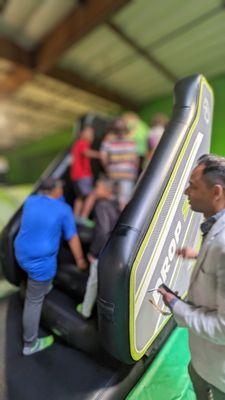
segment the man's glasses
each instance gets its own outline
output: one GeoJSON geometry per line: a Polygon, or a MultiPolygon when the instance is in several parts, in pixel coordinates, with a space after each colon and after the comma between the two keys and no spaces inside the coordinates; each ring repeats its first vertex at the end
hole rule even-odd
{"type": "Polygon", "coordinates": [[[166,316],[170,316],[173,314],[170,312],[165,311],[158,306],[152,299],[149,299],[150,304],[151,303],[155,310],[156,310],[162,314],[162,315],[166,316]]]}
{"type": "MultiPolygon", "coordinates": [[[[152,305],[154,308],[155,309],[163,315],[165,316],[169,316],[173,314],[170,312],[165,311],[158,306],[152,299],[149,299],[149,301],[152,305]]],[[[158,288],[155,288],[148,290],[148,293],[151,293],[158,290],[158,288]]]]}

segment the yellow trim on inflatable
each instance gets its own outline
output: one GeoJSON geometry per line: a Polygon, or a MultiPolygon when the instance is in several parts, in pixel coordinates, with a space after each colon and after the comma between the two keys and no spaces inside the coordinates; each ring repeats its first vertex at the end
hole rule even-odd
{"type": "MultiPolygon", "coordinates": [[[[135,292],[136,272],[142,258],[145,249],[148,243],[150,237],[154,229],[163,207],[170,189],[174,180],[176,176],[177,171],[181,163],[187,147],[190,141],[195,128],[198,122],[199,122],[201,109],[200,106],[202,99],[203,88],[205,85],[210,92],[212,97],[212,103],[214,98],[212,89],[206,80],[203,76],[201,76],[200,87],[200,91],[198,100],[196,116],[188,133],[175,166],[162,196],[158,205],[152,221],[150,225],[143,241],[135,259],[133,265],[131,272],[130,279],[130,291],[129,314],[130,312],[129,325],[130,349],[131,355],[134,360],[139,360],[145,353],[149,347],[160,333],[168,321],[172,317],[169,317],[163,321],[158,330],[149,340],[142,350],[137,350],[136,345],[136,335],[134,323],[135,323],[134,318],[135,304],[134,300],[135,292]]],[[[143,277],[142,282],[137,292],[137,297],[144,282],[144,278],[148,272],[148,268],[147,268],[143,277]]],[[[182,296],[182,298],[186,296],[187,292],[182,296]]]]}

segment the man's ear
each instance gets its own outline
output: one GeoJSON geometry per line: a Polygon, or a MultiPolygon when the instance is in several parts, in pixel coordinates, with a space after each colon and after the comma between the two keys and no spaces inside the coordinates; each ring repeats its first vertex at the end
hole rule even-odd
{"type": "Polygon", "coordinates": [[[213,188],[215,199],[217,200],[222,199],[220,198],[225,197],[224,190],[225,189],[221,186],[223,185],[217,184],[216,185],[215,184],[213,188]]]}

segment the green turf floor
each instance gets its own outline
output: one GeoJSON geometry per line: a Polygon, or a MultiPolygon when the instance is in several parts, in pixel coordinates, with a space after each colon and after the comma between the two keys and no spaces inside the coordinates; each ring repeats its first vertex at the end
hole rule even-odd
{"type": "Polygon", "coordinates": [[[156,358],[138,383],[126,398],[126,400],[195,400],[195,396],[187,371],[187,366],[190,359],[190,355],[188,349],[188,339],[187,330],[182,328],[176,328],[163,347],[156,358]]]}
{"type": "Polygon", "coordinates": [[[4,186],[0,186],[0,231],[8,221],[13,214],[19,207],[22,203],[26,196],[30,193],[31,189],[31,186],[27,185],[25,186],[16,186],[12,187],[4,186]]]}
{"type": "MultiPolygon", "coordinates": [[[[31,189],[31,185],[22,186],[18,186],[10,187],[1,185],[0,188],[0,232],[7,223],[16,210],[18,209],[23,202],[26,196],[30,193],[31,189]]],[[[0,280],[0,298],[4,297],[15,289],[14,287],[7,282],[0,280]]],[[[1,264],[0,267],[0,277],[2,276],[1,269],[1,264]]]]}

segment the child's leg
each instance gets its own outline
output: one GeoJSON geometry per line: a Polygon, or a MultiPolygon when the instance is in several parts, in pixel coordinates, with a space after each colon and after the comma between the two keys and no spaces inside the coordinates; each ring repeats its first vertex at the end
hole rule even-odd
{"type": "Polygon", "coordinates": [[[133,181],[129,180],[122,180],[118,182],[118,198],[120,211],[122,211],[129,201],[133,193],[134,183],[133,181]]]}
{"type": "Polygon", "coordinates": [[[98,276],[97,278],[98,266],[98,260],[96,260],[90,264],[90,272],[86,288],[86,290],[82,306],[82,310],[81,312],[83,316],[87,318],[91,316],[92,310],[97,298],[97,284],[98,276]]]}
{"type": "Polygon", "coordinates": [[[78,217],[81,215],[81,211],[83,207],[83,200],[82,198],[78,198],[76,199],[75,199],[73,208],[74,214],[77,218],[78,217]]]}
{"type": "Polygon", "coordinates": [[[96,200],[96,192],[94,189],[87,197],[84,201],[83,203],[83,207],[80,216],[84,218],[88,218],[90,214],[94,207],[96,200]]]}
{"type": "Polygon", "coordinates": [[[83,200],[82,185],[81,180],[75,180],[74,182],[73,180],[73,185],[75,198],[73,206],[74,215],[77,217],[79,217],[80,216],[83,205],[83,200]]]}
{"type": "MultiPolygon", "coordinates": [[[[83,218],[88,218],[89,215],[92,210],[95,201],[94,196],[93,194],[92,196],[93,188],[93,181],[92,177],[87,177],[76,181],[77,197],[79,200],[77,207],[74,210],[75,216],[83,218]],[[90,195],[90,200],[89,198],[90,195]]],[[[75,205],[77,201],[78,200],[76,200],[75,205]]]]}

